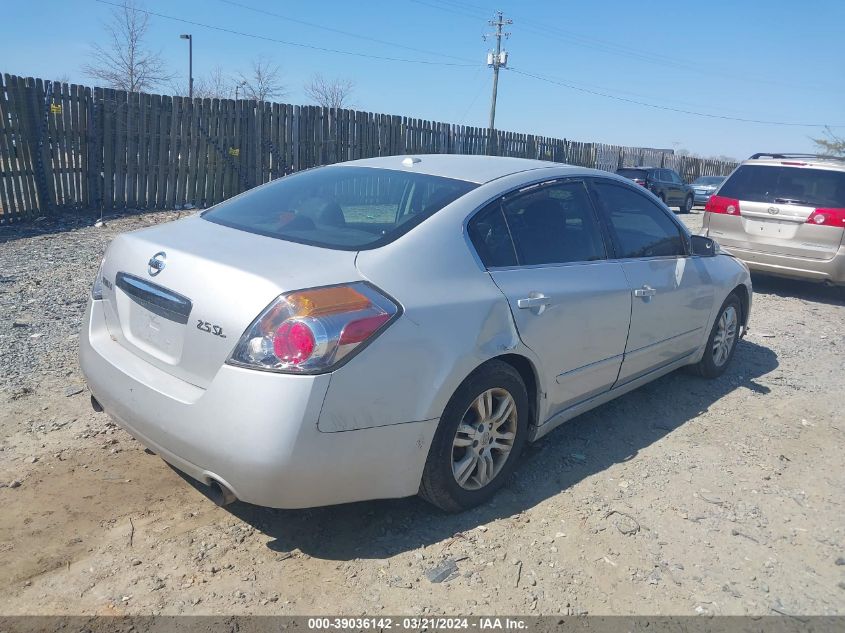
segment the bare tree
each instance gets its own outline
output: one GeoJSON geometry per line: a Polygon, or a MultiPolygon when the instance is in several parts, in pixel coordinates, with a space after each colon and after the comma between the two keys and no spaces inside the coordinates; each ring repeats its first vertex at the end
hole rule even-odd
{"type": "Polygon", "coordinates": [[[240,83],[243,87],[244,97],[260,101],[265,101],[273,98],[285,96],[287,92],[281,80],[281,72],[279,66],[273,63],[266,56],[260,56],[252,61],[252,72],[247,75],[240,73],[240,83]]]}
{"type": "MultiPolygon", "coordinates": [[[[213,68],[207,75],[201,77],[195,78],[194,83],[193,94],[194,98],[212,98],[225,99],[232,98],[234,89],[232,80],[224,74],[222,67],[218,65],[213,68]]],[[[171,91],[175,94],[182,96],[188,96],[189,92],[188,81],[182,83],[171,83],[171,91]]]]}
{"type": "Polygon", "coordinates": [[[304,86],[305,93],[318,105],[327,108],[346,108],[351,107],[351,95],[355,86],[354,82],[348,79],[336,78],[332,80],[327,80],[319,73],[313,75],[310,82],[304,86]]]}
{"type": "Polygon", "coordinates": [[[104,26],[109,41],[104,45],[97,43],[92,44],[92,57],[96,60],[83,66],[83,70],[87,75],[105,82],[109,87],[134,92],[149,90],[172,79],[174,75],[168,72],[165,63],[160,54],[146,48],[145,39],[149,26],[149,14],[139,8],[134,0],[123,0],[122,5],[111,12],[111,18],[104,26]]]}
{"type": "Polygon", "coordinates": [[[824,133],[823,137],[812,139],[814,143],[823,154],[831,156],[841,157],[845,157],[845,138],[837,136],[830,127],[826,127],[824,133]]]}

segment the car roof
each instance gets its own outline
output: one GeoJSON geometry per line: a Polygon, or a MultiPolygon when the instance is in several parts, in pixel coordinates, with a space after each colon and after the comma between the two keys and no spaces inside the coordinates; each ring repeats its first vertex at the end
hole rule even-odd
{"type": "Polygon", "coordinates": [[[536,170],[555,169],[555,177],[571,175],[601,175],[608,176],[608,172],[554,162],[519,158],[473,155],[439,154],[416,154],[385,157],[370,158],[339,163],[338,166],[353,166],[410,171],[417,173],[452,178],[482,184],[517,173],[536,170]]]}
{"type": "Polygon", "coordinates": [[[816,168],[840,171],[845,171],[845,158],[830,157],[826,156],[801,154],[777,153],[760,153],[752,156],[741,163],[745,165],[778,166],[799,167],[816,168]]]}

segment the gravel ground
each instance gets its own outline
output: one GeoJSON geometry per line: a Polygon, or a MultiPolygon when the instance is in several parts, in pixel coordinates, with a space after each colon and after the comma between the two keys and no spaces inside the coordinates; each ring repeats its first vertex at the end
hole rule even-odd
{"type": "MultiPolygon", "coordinates": [[[[199,490],[91,407],[76,362],[78,332],[90,284],[105,245],[116,233],[175,218],[172,212],[111,219],[104,228],[93,228],[90,221],[0,228],[0,563],[0,614],[305,613],[714,614],[845,614],[845,464],[842,385],[845,303],[835,289],[756,277],[752,328],[725,376],[711,382],[677,372],[572,421],[528,449],[509,486],[491,504],[457,516],[444,515],[417,499],[363,503],[301,511],[278,511],[237,503],[225,509],[215,507],[199,490]]],[[[683,218],[695,231],[700,227],[700,212],[683,218]]]]}

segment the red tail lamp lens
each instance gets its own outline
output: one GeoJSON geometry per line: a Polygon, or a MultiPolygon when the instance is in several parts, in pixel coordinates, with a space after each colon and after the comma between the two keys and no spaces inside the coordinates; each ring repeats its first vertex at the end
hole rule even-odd
{"type": "Polygon", "coordinates": [[[845,228],[845,208],[819,208],[812,212],[808,218],[807,223],[826,226],[833,226],[841,228],[845,228]]]}
{"type": "Polygon", "coordinates": [[[310,357],[317,345],[312,331],[304,322],[287,320],[277,328],[273,341],[274,352],[280,361],[296,365],[302,363],[310,357]]]}
{"type": "Polygon", "coordinates": [[[741,215],[740,208],[740,203],[738,199],[729,198],[721,196],[711,196],[705,207],[706,212],[721,214],[735,215],[737,216],[741,215]]]}
{"type": "Polygon", "coordinates": [[[392,317],[388,314],[381,314],[369,317],[350,322],[344,327],[337,344],[342,345],[362,342],[368,338],[385,323],[392,317]]]}

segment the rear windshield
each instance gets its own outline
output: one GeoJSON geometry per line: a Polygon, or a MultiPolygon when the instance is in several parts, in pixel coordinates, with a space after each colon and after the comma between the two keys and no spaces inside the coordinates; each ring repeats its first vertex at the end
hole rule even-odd
{"type": "Polygon", "coordinates": [[[631,179],[645,179],[647,175],[647,170],[639,169],[623,168],[617,170],[615,174],[631,179]]]}
{"type": "Polygon", "coordinates": [[[717,185],[725,180],[725,176],[701,176],[694,181],[693,184],[700,185],[717,185]]]}
{"type": "Polygon", "coordinates": [[[793,204],[833,208],[845,208],[845,172],[798,167],[742,165],[738,168],[719,190],[719,195],[731,198],[755,202],[793,204]]]}
{"type": "Polygon", "coordinates": [[[478,186],[473,183],[446,178],[400,171],[362,167],[346,167],[332,166],[315,169],[284,177],[217,205],[203,214],[204,219],[230,227],[281,239],[343,250],[355,250],[378,247],[392,241],[464,194],[478,186]]]}

